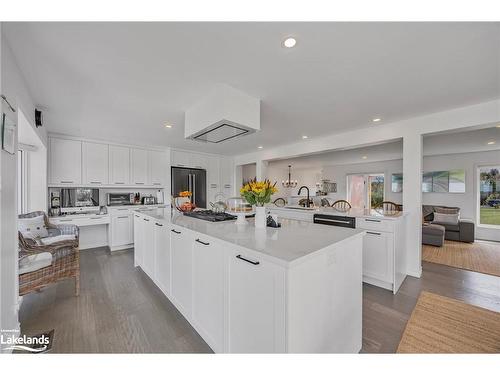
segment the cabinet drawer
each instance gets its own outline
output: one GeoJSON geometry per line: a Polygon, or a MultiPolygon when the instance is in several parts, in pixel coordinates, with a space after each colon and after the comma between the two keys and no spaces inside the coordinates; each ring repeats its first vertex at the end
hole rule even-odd
{"type": "Polygon", "coordinates": [[[356,228],[370,230],[388,232],[394,232],[394,224],[391,220],[387,220],[376,218],[356,218],[356,228]]]}

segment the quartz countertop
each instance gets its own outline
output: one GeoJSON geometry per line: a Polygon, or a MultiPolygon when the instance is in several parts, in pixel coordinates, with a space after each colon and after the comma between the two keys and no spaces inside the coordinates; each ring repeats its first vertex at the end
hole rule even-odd
{"type": "Polygon", "coordinates": [[[346,216],[360,218],[378,218],[392,220],[397,220],[401,218],[407,214],[405,212],[397,211],[386,211],[374,209],[369,210],[367,209],[357,209],[353,208],[347,211],[340,211],[335,209],[331,207],[317,207],[313,209],[288,208],[284,207],[280,207],[273,205],[268,205],[267,208],[274,210],[283,210],[289,212],[293,212],[308,213],[312,216],[314,214],[336,215],[341,216],[346,216]]]}
{"type": "Polygon", "coordinates": [[[364,230],[314,224],[309,222],[286,219],[280,219],[281,228],[272,228],[256,229],[254,225],[254,219],[248,219],[248,225],[237,225],[234,221],[212,222],[190,217],[174,212],[170,208],[160,209],[146,211],[136,211],[137,214],[145,216],[162,223],[173,224],[210,237],[247,249],[261,253],[273,258],[283,265],[289,265],[293,262],[311,255],[316,252],[329,246],[346,241],[356,236],[364,236],[364,230]]]}

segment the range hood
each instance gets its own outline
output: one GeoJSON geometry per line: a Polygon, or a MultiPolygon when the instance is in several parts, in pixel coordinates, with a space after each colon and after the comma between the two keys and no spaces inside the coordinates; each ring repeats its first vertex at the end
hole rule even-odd
{"type": "Polygon", "coordinates": [[[219,84],[206,96],[200,100],[197,104],[185,112],[185,138],[210,143],[219,143],[240,137],[260,130],[260,100],[246,94],[227,85],[219,84]]]}

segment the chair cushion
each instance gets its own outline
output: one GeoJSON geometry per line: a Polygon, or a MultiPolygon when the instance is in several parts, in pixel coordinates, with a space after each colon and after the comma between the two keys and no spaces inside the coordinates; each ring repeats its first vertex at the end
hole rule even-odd
{"type": "Polygon", "coordinates": [[[459,224],[453,224],[445,223],[433,222],[433,224],[436,224],[440,226],[443,226],[447,232],[458,232],[460,231],[460,227],[459,224]]]}
{"type": "Polygon", "coordinates": [[[76,236],[71,234],[67,234],[65,235],[58,235],[50,237],[42,238],[39,241],[44,245],[51,245],[58,242],[70,240],[75,240],[76,238],[76,236]]]}
{"type": "Polygon", "coordinates": [[[434,207],[434,209],[436,213],[445,214],[456,214],[460,213],[460,208],[452,207],[434,207]]]}
{"type": "Polygon", "coordinates": [[[434,214],[433,223],[442,224],[447,224],[458,225],[459,221],[459,213],[451,214],[447,214],[435,212],[434,214]]]}
{"type": "Polygon", "coordinates": [[[52,261],[52,255],[49,251],[36,254],[32,255],[22,258],[19,262],[19,274],[23,274],[39,270],[40,269],[51,265],[52,261]]]}
{"type": "Polygon", "coordinates": [[[46,237],[48,236],[48,232],[47,228],[45,224],[44,217],[42,214],[41,216],[37,216],[32,218],[22,218],[18,219],[18,229],[25,238],[30,238],[32,239],[46,237]]]}

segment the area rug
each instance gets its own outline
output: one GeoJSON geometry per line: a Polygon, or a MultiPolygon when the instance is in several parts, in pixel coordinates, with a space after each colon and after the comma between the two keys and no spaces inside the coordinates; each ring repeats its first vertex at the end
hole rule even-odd
{"type": "Polygon", "coordinates": [[[416,305],[408,322],[396,353],[500,353],[500,313],[477,307],[463,302],[424,291],[420,295],[416,305]]]}
{"type": "Polygon", "coordinates": [[[465,269],[477,272],[498,276],[500,276],[500,243],[477,241],[471,244],[453,241],[446,241],[442,247],[438,247],[426,245],[422,245],[422,260],[428,262],[436,263],[458,268],[465,269]]]}

